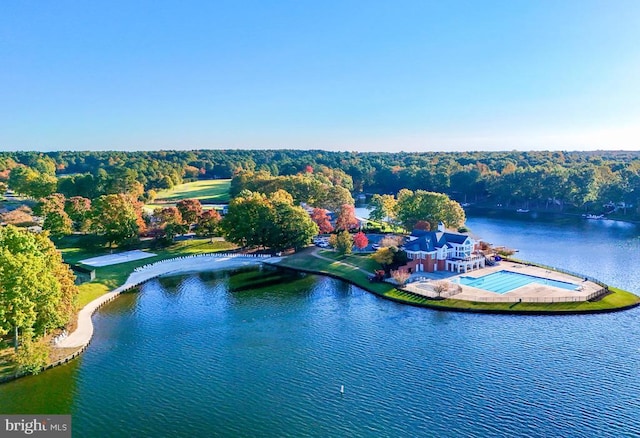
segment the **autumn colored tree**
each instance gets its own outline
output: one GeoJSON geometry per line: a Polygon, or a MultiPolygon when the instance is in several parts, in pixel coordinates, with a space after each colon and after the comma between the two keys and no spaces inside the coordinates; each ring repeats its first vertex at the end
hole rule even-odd
{"type": "Polygon", "coordinates": [[[220,228],[220,222],[222,218],[220,214],[216,210],[212,209],[203,212],[197,222],[196,234],[200,236],[205,236],[209,237],[214,236],[219,234],[220,228]]]}
{"type": "Polygon", "coordinates": [[[407,257],[406,252],[402,251],[396,247],[381,247],[373,254],[371,256],[372,259],[380,264],[387,274],[390,272],[392,268],[398,267],[407,264],[407,257]]]}
{"type": "Polygon", "coordinates": [[[21,207],[2,214],[0,216],[1,221],[13,225],[17,226],[22,227],[30,226],[35,224],[32,210],[27,206],[21,206],[21,207]]]}
{"type": "Polygon", "coordinates": [[[197,222],[203,211],[202,206],[199,200],[195,199],[185,199],[178,202],[176,206],[180,212],[182,216],[183,221],[189,226],[197,222]]]}
{"type": "Polygon", "coordinates": [[[187,231],[188,227],[184,222],[180,210],[175,207],[168,207],[164,208],[158,208],[154,210],[152,221],[154,225],[154,233],[156,237],[165,239],[171,241],[176,235],[183,234],[187,231]]]}
{"type": "Polygon", "coordinates": [[[371,258],[378,263],[384,268],[392,264],[393,263],[394,255],[393,251],[388,247],[380,247],[375,253],[371,255],[371,258]]]}
{"type": "Polygon", "coordinates": [[[410,275],[407,271],[395,270],[391,273],[393,279],[398,283],[398,285],[402,287],[406,285],[406,283],[410,277],[410,275]]]}
{"type": "Polygon", "coordinates": [[[324,234],[331,233],[334,229],[331,223],[328,215],[327,210],[319,208],[314,208],[311,215],[311,218],[313,221],[319,227],[319,232],[324,234]]]}
{"type": "Polygon", "coordinates": [[[335,229],[346,231],[355,229],[358,227],[359,223],[355,215],[355,209],[353,205],[343,204],[340,209],[336,221],[335,229]]]}
{"type": "Polygon", "coordinates": [[[112,194],[110,195],[103,195],[94,200],[91,212],[91,230],[97,233],[105,236],[108,244],[121,244],[126,241],[136,239],[144,224],[141,214],[141,208],[137,205],[137,201],[133,200],[130,196],[122,194],[112,194]]]}
{"type": "Polygon", "coordinates": [[[43,229],[50,231],[52,235],[57,237],[65,235],[71,234],[72,230],[72,221],[65,210],[65,199],[64,195],[58,193],[54,193],[40,200],[37,210],[38,214],[44,217],[43,225],[43,229]]]}
{"type": "Polygon", "coordinates": [[[357,233],[353,236],[353,238],[354,246],[359,250],[363,250],[369,243],[367,236],[361,231],[357,233]]]}

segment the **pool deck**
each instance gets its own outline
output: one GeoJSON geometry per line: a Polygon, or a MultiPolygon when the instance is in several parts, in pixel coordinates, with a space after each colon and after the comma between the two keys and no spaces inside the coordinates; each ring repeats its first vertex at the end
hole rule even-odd
{"type": "Polygon", "coordinates": [[[426,278],[426,280],[407,284],[404,289],[417,294],[433,298],[438,296],[433,290],[434,283],[441,281],[455,281],[459,276],[480,277],[499,271],[507,271],[577,284],[581,289],[573,291],[547,285],[532,283],[515,289],[507,293],[501,294],[469,286],[454,284],[452,289],[460,287],[462,291],[458,293],[446,292],[440,296],[460,300],[483,302],[550,302],[562,302],[585,301],[602,290],[601,286],[595,283],[566,274],[537,267],[507,261],[503,261],[496,265],[460,274],[451,272],[421,273],[413,275],[426,278]]]}

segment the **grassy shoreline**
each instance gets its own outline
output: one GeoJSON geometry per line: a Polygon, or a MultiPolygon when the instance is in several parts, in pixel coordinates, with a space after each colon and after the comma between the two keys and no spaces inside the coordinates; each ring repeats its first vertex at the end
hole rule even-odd
{"type": "Polygon", "coordinates": [[[312,255],[310,250],[306,250],[289,257],[274,265],[311,273],[326,275],[348,282],[379,296],[399,303],[439,310],[484,313],[543,315],[558,315],[600,313],[620,311],[629,309],[640,305],[640,297],[618,288],[610,287],[610,293],[596,301],[556,303],[489,303],[450,299],[436,300],[401,290],[388,283],[372,283],[368,281],[368,276],[357,268],[360,267],[365,269],[369,267],[369,261],[359,255],[345,256],[340,256],[326,252],[321,255],[334,259],[332,262],[318,258],[312,255]]]}

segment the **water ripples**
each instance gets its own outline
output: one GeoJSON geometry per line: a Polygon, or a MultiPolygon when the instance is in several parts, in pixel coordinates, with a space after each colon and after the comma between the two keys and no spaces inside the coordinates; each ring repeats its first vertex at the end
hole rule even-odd
{"type": "Polygon", "coordinates": [[[29,382],[35,382],[50,407],[62,399],[73,402],[74,429],[79,436],[293,436],[534,436],[633,436],[640,433],[640,365],[638,309],[620,314],[555,317],[525,317],[447,313],[409,307],[386,301],[332,279],[270,271],[263,287],[257,277],[265,272],[243,271],[236,273],[186,276],[150,281],[137,293],[127,294],[104,307],[95,315],[95,341],[72,370],[63,368],[5,386],[13,396],[12,401],[0,395],[0,410],[20,409],[15,394],[33,390],[29,382]],[[70,390],[45,393],[48,380],[65,381],[70,390]],[[255,289],[239,288],[244,281],[257,285],[255,289]],[[272,284],[281,275],[279,287],[272,284]]]}

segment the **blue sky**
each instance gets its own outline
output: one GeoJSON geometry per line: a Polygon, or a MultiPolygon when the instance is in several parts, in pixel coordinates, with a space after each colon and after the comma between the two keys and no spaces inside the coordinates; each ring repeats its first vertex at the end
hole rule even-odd
{"type": "Polygon", "coordinates": [[[640,0],[381,1],[92,1],[30,1],[8,0],[0,2],[0,150],[263,148],[316,148],[332,150],[388,151],[552,149],[575,150],[604,149],[640,149],[640,0]]]}

